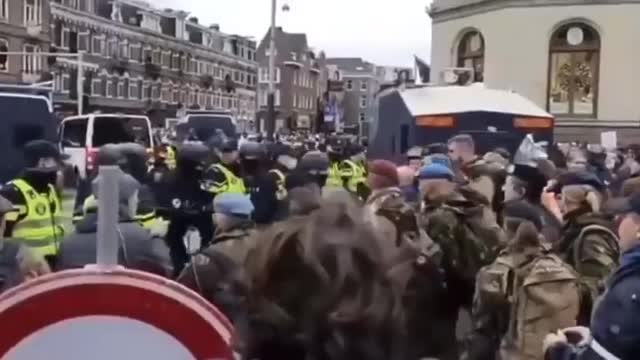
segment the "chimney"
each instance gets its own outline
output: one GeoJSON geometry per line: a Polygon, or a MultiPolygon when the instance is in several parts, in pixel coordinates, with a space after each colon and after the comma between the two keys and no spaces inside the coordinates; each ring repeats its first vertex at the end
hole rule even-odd
{"type": "Polygon", "coordinates": [[[196,24],[200,23],[199,22],[198,18],[196,17],[190,17],[188,20],[193,23],[196,24]]]}
{"type": "Polygon", "coordinates": [[[218,24],[211,24],[209,27],[209,29],[217,31],[220,31],[220,25],[218,24]]]}

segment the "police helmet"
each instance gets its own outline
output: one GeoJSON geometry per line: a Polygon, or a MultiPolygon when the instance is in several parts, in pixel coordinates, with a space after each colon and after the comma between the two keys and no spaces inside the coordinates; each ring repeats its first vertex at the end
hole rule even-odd
{"type": "Polygon", "coordinates": [[[221,142],[219,146],[219,150],[223,152],[229,152],[238,151],[238,142],[234,139],[226,138],[221,141],[221,142]]]}
{"type": "Polygon", "coordinates": [[[307,173],[314,174],[327,174],[330,164],[329,160],[326,154],[319,151],[312,151],[305,154],[300,160],[297,165],[297,170],[307,173]]]}
{"type": "Polygon", "coordinates": [[[178,148],[176,159],[178,164],[183,162],[198,163],[202,164],[206,162],[210,155],[210,151],[208,147],[202,144],[198,143],[185,143],[178,148]]]}
{"type": "Polygon", "coordinates": [[[59,162],[68,158],[68,156],[61,153],[56,145],[52,142],[45,140],[34,140],[25,144],[23,150],[25,162],[27,168],[33,168],[37,167],[41,159],[48,158],[52,158],[59,162]]]}
{"type": "Polygon", "coordinates": [[[257,142],[251,141],[247,141],[241,145],[239,150],[239,154],[241,158],[249,160],[256,159],[260,160],[265,158],[267,154],[267,149],[265,145],[257,142]]]}

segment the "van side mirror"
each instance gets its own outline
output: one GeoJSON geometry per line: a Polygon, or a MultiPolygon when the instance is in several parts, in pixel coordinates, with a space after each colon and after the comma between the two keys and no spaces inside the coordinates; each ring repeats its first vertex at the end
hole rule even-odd
{"type": "Polygon", "coordinates": [[[70,140],[66,139],[62,139],[61,144],[63,148],[66,147],[73,147],[74,145],[70,140]]]}

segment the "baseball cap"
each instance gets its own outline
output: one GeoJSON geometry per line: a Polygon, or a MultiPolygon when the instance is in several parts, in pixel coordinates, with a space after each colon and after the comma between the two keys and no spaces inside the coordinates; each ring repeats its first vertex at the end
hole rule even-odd
{"type": "Polygon", "coordinates": [[[254,210],[254,206],[248,195],[233,193],[224,193],[215,197],[214,202],[214,212],[230,216],[245,217],[250,217],[254,210]]]}
{"type": "Polygon", "coordinates": [[[418,178],[421,180],[431,180],[440,179],[452,181],[454,177],[454,173],[447,167],[441,164],[433,163],[428,165],[421,168],[418,173],[418,178]]]}

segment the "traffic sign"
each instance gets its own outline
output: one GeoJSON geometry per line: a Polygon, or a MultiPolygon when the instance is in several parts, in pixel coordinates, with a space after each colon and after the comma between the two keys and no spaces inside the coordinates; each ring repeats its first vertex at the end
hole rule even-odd
{"type": "Polygon", "coordinates": [[[194,292],[172,281],[147,273],[119,268],[106,270],[97,267],[78,270],[70,270],[41,277],[8,291],[0,296],[0,358],[8,360],[53,359],[78,360],[82,359],[105,360],[109,359],[200,360],[230,360],[234,358],[230,345],[233,329],[229,321],[215,308],[194,292]]]}

